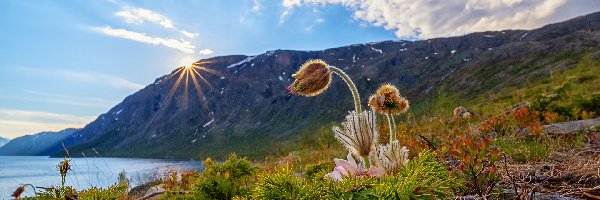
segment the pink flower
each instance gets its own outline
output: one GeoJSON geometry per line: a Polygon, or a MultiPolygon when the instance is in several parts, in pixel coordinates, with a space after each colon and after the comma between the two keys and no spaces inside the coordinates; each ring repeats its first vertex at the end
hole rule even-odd
{"type": "Polygon", "coordinates": [[[333,171],[324,176],[331,178],[335,181],[342,181],[344,177],[359,176],[382,177],[385,173],[384,169],[374,166],[370,166],[367,170],[361,165],[357,164],[350,152],[347,157],[348,160],[339,159],[335,158],[334,162],[336,166],[333,171]]]}

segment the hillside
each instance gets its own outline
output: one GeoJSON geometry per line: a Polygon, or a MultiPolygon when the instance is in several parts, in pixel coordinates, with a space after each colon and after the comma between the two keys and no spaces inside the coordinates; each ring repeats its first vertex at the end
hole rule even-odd
{"type": "Polygon", "coordinates": [[[6,144],[11,140],[6,138],[0,137],[0,147],[4,146],[6,144]]]}
{"type": "Polygon", "coordinates": [[[50,147],[61,146],[61,141],[75,132],[79,129],[66,129],[58,132],[43,132],[31,135],[27,135],[16,138],[12,140],[5,145],[4,146],[0,145],[0,155],[11,156],[48,156],[58,152],[47,151],[50,147]]]}
{"type": "MultiPolygon", "coordinates": [[[[169,98],[169,93],[177,81],[178,74],[166,75],[157,79],[154,83],[131,95],[79,131],[65,138],[64,143],[75,157],[81,152],[92,153],[92,147],[105,156],[154,157],[176,157],[180,158],[213,156],[223,157],[234,151],[255,158],[263,158],[268,154],[284,152],[300,137],[312,134],[323,126],[340,120],[348,110],[352,109],[350,93],[340,79],[335,78],[331,88],[323,94],[309,99],[288,95],[286,88],[294,80],[290,77],[305,60],[319,58],[346,71],[359,87],[363,102],[383,82],[394,83],[412,103],[412,114],[420,115],[429,111],[422,105],[429,105],[437,96],[452,95],[457,102],[466,102],[495,94],[506,89],[519,89],[538,82],[554,73],[573,69],[583,57],[597,63],[600,59],[600,12],[533,30],[514,30],[474,33],[459,37],[441,38],[419,41],[389,41],[353,45],[317,51],[277,50],[254,56],[235,55],[210,58],[198,61],[205,67],[216,70],[220,75],[204,74],[211,87],[200,80],[203,96],[199,97],[190,80],[187,93],[183,83],[174,90],[173,96],[169,98]],[[268,141],[280,141],[267,145],[263,145],[268,141]]],[[[62,146],[55,145],[46,152],[61,152],[62,146]]]]}

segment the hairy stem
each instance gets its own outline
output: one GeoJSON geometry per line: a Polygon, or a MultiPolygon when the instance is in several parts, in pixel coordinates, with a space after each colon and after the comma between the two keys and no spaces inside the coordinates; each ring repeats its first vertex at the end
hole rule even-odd
{"type": "Polygon", "coordinates": [[[368,156],[363,156],[363,158],[365,162],[365,168],[370,168],[370,164],[368,156]]]}
{"type": "Polygon", "coordinates": [[[361,111],[361,105],[360,98],[359,94],[355,85],[348,75],[345,73],[340,69],[334,66],[329,66],[329,68],[343,79],[350,89],[352,93],[355,105],[355,109],[359,114],[361,111]]]}
{"type": "Polygon", "coordinates": [[[388,122],[389,130],[389,143],[392,143],[395,139],[396,141],[395,128],[395,122],[393,122],[393,117],[392,115],[388,113],[386,116],[388,122]]]}

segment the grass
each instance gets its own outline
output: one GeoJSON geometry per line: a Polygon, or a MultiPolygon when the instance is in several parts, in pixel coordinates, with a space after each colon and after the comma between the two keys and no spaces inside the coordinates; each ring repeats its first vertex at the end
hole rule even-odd
{"type": "MultiPolygon", "coordinates": [[[[199,174],[192,175],[194,181],[177,181],[177,174],[162,181],[172,186],[162,198],[169,199],[312,199],[316,198],[337,199],[447,199],[459,195],[475,195],[496,197],[513,182],[501,172],[503,165],[506,171],[515,166],[524,166],[536,169],[549,165],[566,168],[564,163],[556,162],[556,158],[590,158],[578,153],[590,148],[590,133],[595,133],[599,130],[591,130],[565,135],[548,135],[539,130],[543,124],[592,118],[600,115],[600,58],[590,53],[579,55],[564,53],[555,56],[547,63],[527,62],[510,70],[513,75],[536,72],[548,65],[576,60],[573,66],[562,69],[550,67],[549,76],[526,79],[523,84],[504,84],[495,76],[498,66],[493,66],[494,70],[483,71],[481,75],[487,81],[481,85],[490,89],[480,93],[468,95],[443,89],[438,92],[414,101],[409,113],[396,118],[398,140],[410,149],[410,163],[396,173],[379,178],[369,177],[346,177],[342,182],[336,182],[323,176],[334,168],[333,158],[343,158],[347,152],[334,138],[330,128],[338,122],[323,123],[319,116],[310,117],[307,126],[298,129],[299,135],[276,137],[261,134],[264,130],[253,130],[247,133],[228,136],[212,136],[214,143],[199,143],[204,149],[193,149],[189,152],[176,152],[180,155],[226,157],[232,151],[240,152],[241,157],[231,156],[223,162],[205,161],[206,170],[199,174]],[[481,115],[466,119],[452,117],[452,111],[459,105],[476,111],[481,115]],[[530,102],[528,109],[506,110],[519,102],[530,102]],[[502,162],[499,155],[506,155],[506,159],[502,162]]],[[[128,198],[122,191],[121,185],[105,189],[93,189],[77,192],[97,197],[128,198]]],[[[589,178],[600,178],[600,162],[596,165],[586,163],[587,168],[578,169],[589,178]]],[[[380,119],[379,130],[381,136],[380,141],[386,141],[388,126],[380,119]]],[[[178,138],[168,142],[172,146],[188,142],[191,138],[178,138]]],[[[132,149],[139,152],[150,147],[146,146],[132,149]]],[[[521,182],[520,185],[533,185],[538,183],[521,182]]],[[[158,152],[148,152],[154,156],[158,152]]]]}

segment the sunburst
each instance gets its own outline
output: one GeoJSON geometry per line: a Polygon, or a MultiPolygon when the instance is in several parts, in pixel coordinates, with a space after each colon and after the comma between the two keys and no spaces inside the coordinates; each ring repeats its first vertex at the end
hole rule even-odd
{"type": "Polygon", "coordinates": [[[189,89],[190,81],[193,86],[195,90],[199,100],[203,106],[208,107],[204,99],[203,90],[198,80],[200,79],[211,89],[215,87],[206,79],[204,72],[215,75],[220,75],[220,73],[215,70],[206,67],[205,64],[209,64],[211,62],[205,61],[194,62],[194,63],[190,65],[186,65],[179,68],[166,79],[168,80],[172,78],[172,77],[177,76],[177,79],[168,94],[163,105],[169,105],[179,86],[183,84],[184,90],[183,97],[183,101],[182,105],[184,109],[188,108],[189,93],[189,89]]]}

